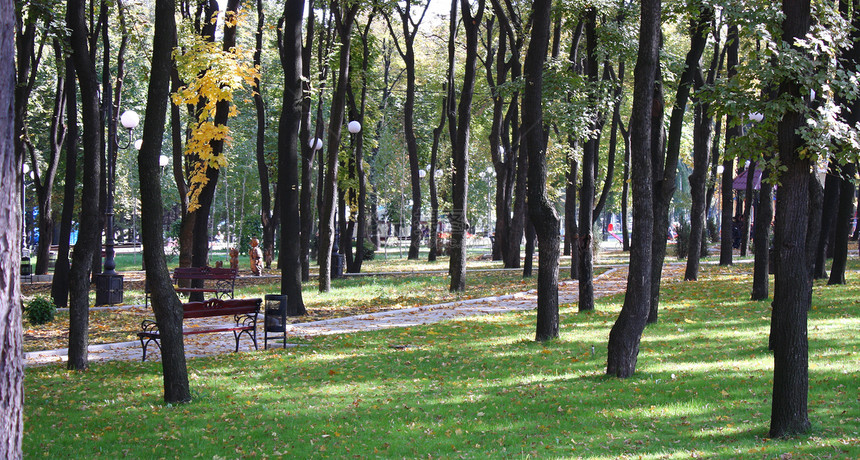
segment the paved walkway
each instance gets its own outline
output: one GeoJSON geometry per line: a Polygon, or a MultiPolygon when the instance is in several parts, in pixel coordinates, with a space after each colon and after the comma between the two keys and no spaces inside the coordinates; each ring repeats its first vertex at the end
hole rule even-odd
{"type": "MultiPolygon", "coordinates": [[[[301,337],[336,334],[420,325],[459,318],[536,309],[536,290],[514,294],[453,302],[312,322],[288,325],[288,336],[301,337]]],[[[228,353],[234,351],[235,341],[231,332],[219,334],[204,334],[185,337],[185,349],[187,358],[228,353]]],[[[141,349],[139,341],[89,346],[89,361],[94,362],[117,360],[141,360],[141,349]]],[[[626,289],[626,268],[617,267],[594,278],[595,298],[622,292],[626,289]]],[[[67,349],[25,353],[25,364],[29,366],[67,360],[67,349]]],[[[578,281],[565,281],[559,284],[559,304],[568,304],[578,302],[578,281]]],[[[152,344],[148,349],[147,360],[160,360],[160,351],[152,344]]],[[[254,350],[248,339],[244,336],[240,341],[240,352],[254,350]]],[[[220,320],[213,323],[198,321],[193,326],[219,324],[220,320]]],[[[261,329],[258,333],[258,342],[262,350],[263,333],[261,329]]]]}

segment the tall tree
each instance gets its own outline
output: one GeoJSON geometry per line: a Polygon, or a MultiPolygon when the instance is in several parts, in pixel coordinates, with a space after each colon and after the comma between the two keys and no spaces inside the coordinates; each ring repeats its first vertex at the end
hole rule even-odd
{"type": "MultiPolygon", "coordinates": [[[[225,140],[222,136],[209,140],[208,147],[211,151],[209,158],[200,158],[195,168],[198,173],[203,171],[204,180],[197,182],[192,181],[192,202],[196,201],[194,209],[191,214],[195,220],[192,247],[192,266],[201,267],[208,265],[209,237],[209,221],[218,181],[220,168],[215,167],[217,159],[224,154],[225,140]]],[[[230,52],[236,45],[237,27],[239,0],[228,0],[225,9],[225,18],[222,41],[223,51],[230,52]]],[[[230,116],[231,102],[225,99],[218,99],[216,103],[212,122],[216,129],[225,129],[230,116]]],[[[218,6],[213,0],[209,0],[208,16],[212,19],[218,10],[218,6]]],[[[208,37],[215,37],[213,32],[208,37]]]]}
{"type": "Polygon", "coordinates": [[[414,4],[421,14],[416,20],[411,10],[413,2],[408,0],[402,4],[396,3],[392,6],[400,17],[403,37],[403,45],[401,46],[398,35],[394,30],[389,13],[385,15],[386,23],[392,36],[392,40],[405,65],[406,71],[406,97],[403,107],[403,123],[409,164],[412,195],[412,202],[409,260],[418,259],[419,255],[419,247],[422,235],[420,227],[421,209],[421,197],[418,153],[418,149],[414,126],[415,86],[415,60],[414,43],[419,27],[429,8],[430,0],[426,0],[422,8],[421,3],[414,4]]]}
{"type": "Polygon", "coordinates": [[[99,91],[95,65],[90,54],[84,4],[83,0],[70,0],[67,4],[67,15],[66,22],[70,32],[69,43],[79,85],[81,98],[81,116],[83,124],[82,144],[84,148],[82,190],[81,200],[87,206],[81,206],[78,237],[70,270],[69,341],[68,368],[75,370],[82,370],[88,367],[87,347],[88,343],[90,273],[92,268],[93,255],[100,247],[99,206],[100,159],[101,143],[101,127],[99,109],[99,91]]]}
{"type": "MultiPolygon", "coordinates": [[[[506,248],[500,248],[505,268],[519,268],[521,263],[521,247],[526,225],[526,194],[528,175],[528,154],[520,148],[521,139],[520,120],[520,101],[518,88],[513,88],[500,129],[500,146],[504,151],[505,161],[504,174],[499,174],[499,163],[495,161],[497,188],[505,188],[505,205],[501,206],[497,203],[497,239],[501,242],[506,241],[506,248]],[[499,221],[508,225],[504,235],[500,235],[499,221]],[[507,180],[507,187],[501,187],[501,180],[507,180]]],[[[521,57],[527,34],[523,32],[522,16],[519,3],[505,0],[503,6],[500,0],[491,0],[494,13],[499,22],[500,32],[506,37],[509,54],[507,61],[510,73],[510,81],[519,81],[522,77],[521,57]]],[[[453,96],[453,86],[450,90],[453,96]]]]}
{"type": "Polygon", "coordinates": [[[450,264],[449,271],[451,278],[450,289],[453,293],[465,291],[466,263],[465,233],[469,227],[467,213],[469,155],[468,151],[470,132],[472,101],[474,97],[478,43],[478,32],[485,8],[485,0],[478,0],[475,13],[473,13],[468,0],[461,0],[460,3],[466,38],[466,54],[464,65],[463,83],[456,118],[456,135],[453,139],[452,154],[453,169],[452,174],[452,210],[449,218],[452,226],[450,264]]]}
{"type": "MultiPolygon", "coordinates": [[[[583,146],[582,159],[582,178],[580,192],[579,218],[577,248],[579,267],[578,271],[579,291],[578,306],[579,312],[594,310],[593,264],[594,238],[593,232],[596,170],[600,144],[600,132],[603,125],[602,115],[598,109],[589,123],[590,135],[583,146]]],[[[586,10],[585,17],[586,46],[585,71],[588,83],[596,90],[599,75],[597,49],[597,11],[595,7],[591,7],[586,10]]],[[[599,101],[599,97],[594,97],[593,101],[599,101]]],[[[567,217],[573,219],[573,215],[567,217]]]]}
{"type": "MultiPolygon", "coordinates": [[[[327,3],[323,2],[321,17],[325,19],[317,44],[317,59],[321,67],[318,71],[318,98],[316,110],[316,127],[312,136],[311,131],[311,92],[312,86],[311,71],[311,59],[314,41],[314,31],[315,15],[309,15],[306,30],[307,37],[303,47],[303,86],[305,94],[302,104],[302,123],[303,127],[301,131],[302,165],[300,203],[301,229],[300,240],[300,258],[302,266],[302,281],[309,281],[310,257],[310,242],[314,224],[312,203],[313,193],[313,167],[315,156],[319,154],[322,159],[322,107],[322,100],[329,69],[329,61],[328,56],[332,42],[333,30],[330,26],[333,19],[333,13],[325,8],[327,3]]],[[[313,0],[309,0],[309,10],[313,11],[313,0]]],[[[317,182],[317,186],[320,191],[323,182],[317,182]]],[[[323,168],[318,173],[323,173],[323,168]]]]}
{"type": "Polygon", "coordinates": [[[698,280],[699,263],[703,245],[706,238],[706,208],[707,202],[706,191],[708,171],[711,162],[710,158],[713,130],[713,117],[710,111],[710,102],[699,96],[705,85],[714,86],[719,60],[719,30],[715,28],[715,43],[712,57],[706,80],[702,74],[700,65],[696,72],[694,86],[697,93],[694,110],[693,171],[689,178],[689,182],[691,189],[691,205],[690,220],[691,224],[690,237],[688,241],[688,254],[684,280],[698,280]]]}
{"type": "Polygon", "coordinates": [[[320,210],[319,237],[319,292],[328,292],[331,287],[331,266],[332,262],[331,253],[334,241],[334,227],[335,201],[337,194],[337,183],[341,134],[345,112],[347,85],[349,80],[350,46],[353,23],[359,7],[358,2],[344,3],[336,0],[332,5],[340,46],[340,57],[336,87],[333,95],[329,123],[327,156],[324,181],[320,186],[323,198],[320,210]]]}
{"type": "MultiPolygon", "coordinates": [[[[364,132],[363,130],[353,136],[353,141],[352,145],[354,154],[350,167],[350,180],[357,183],[357,190],[355,186],[349,190],[351,202],[356,204],[356,210],[344,236],[348,237],[346,249],[351,256],[352,234],[356,234],[355,257],[348,263],[348,273],[360,273],[365,255],[364,245],[367,229],[367,179],[364,167],[364,132]]],[[[358,121],[360,125],[364,126],[367,101],[368,83],[368,74],[371,56],[370,34],[375,12],[371,12],[360,35],[362,44],[362,53],[361,68],[359,73],[360,87],[360,94],[357,99],[350,85],[349,95],[351,119],[358,121]]]]}
{"type": "Polygon", "coordinates": [[[630,377],[634,373],[638,356],[640,339],[649,315],[651,294],[651,256],[653,232],[653,192],[651,178],[651,121],[655,79],[659,62],[661,1],[657,0],[642,0],[640,7],[641,19],[640,23],[639,48],[634,74],[633,104],[630,123],[633,200],[633,233],[638,236],[632,240],[626,296],[621,311],[610,332],[608,347],[607,374],[622,378],[630,377]]]}
{"type": "Polygon", "coordinates": [[[49,252],[52,241],[50,236],[53,235],[54,222],[52,210],[54,184],[58,168],[65,135],[65,125],[62,120],[65,111],[66,95],[64,60],[62,49],[59,40],[53,39],[53,45],[56,67],[56,83],[55,94],[48,132],[48,156],[44,158],[46,166],[41,172],[35,148],[28,138],[24,139],[28,151],[34,177],[34,183],[39,211],[39,221],[38,226],[40,234],[44,236],[39,239],[36,255],[37,261],[35,268],[35,274],[46,274],[48,270],[49,252]]]}
{"type": "Polygon", "coordinates": [[[173,65],[171,55],[176,43],[175,5],[174,0],[157,0],[155,6],[155,25],[151,76],[148,89],[146,113],[143,129],[142,146],[138,153],[138,168],[141,181],[140,191],[141,201],[141,225],[146,278],[151,288],[152,304],[161,339],[164,399],[168,403],[178,403],[190,401],[191,397],[185,357],[182,329],[183,306],[176,294],[166,263],[162,228],[163,214],[161,187],[161,171],[159,159],[163,137],[171,75],[173,65]]]}
{"type": "Polygon", "coordinates": [[[282,207],[281,214],[285,218],[281,230],[279,267],[281,271],[281,293],[288,296],[289,309],[303,316],[306,312],[302,295],[302,278],[300,256],[300,227],[298,177],[299,160],[298,145],[301,120],[302,86],[302,27],[304,0],[287,0],[284,6],[283,43],[281,59],[284,72],[284,84],[282,109],[279,126],[278,145],[278,178],[279,190],[283,195],[280,202],[282,207]]]}
{"type": "Polygon", "coordinates": [[[51,296],[56,306],[65,308],[68,304],[69,290],[69,262],[70,240],[75,203],[75,193],[77,181],[78,137],[76,82],[73,62],[68,55],[65,59],[66,109],[66,122],[68,127],[66,132],[65,141],[66,160],[65,165],[64,190],[60,229],[60,237],[58,246],[53,278],[51,296]]]}
{"type": "MultiPolygon", "coordinates": [[[[842,169],[840,176],[840,184],[839,201],[835,225],[834,255],[828,284],[846,284],[845,273],[847,263],[848,243],[856,193],[853,179],[857,172],[856,160],[846,162],[842,169]]],[[[850,45],[842,53],[840,60],[844,68],[854,68],[860,61],[860,15],[860,0],[846,0],[840,0],[839,7],[842,17],[850,22],[852,26],[850,34],[850,45]]],[[[839,100],[842,106],[847,108],[843,113],[842,118],[851,126],[856,126],[860,119],[860,102],[856,97],[853,101],[839,100]]]]}
{"type": "MultiPolygon", "coordinates": [[[[723,162],[723,173],[721,185],[722,194],[720,259],[718,265],[731,265],[733,257],[733,231],[734,221],[733,216],[734,194],[733,184],[735,159],[726,155],[723,162]]],[[[737,24],[730,24],[728,28],[726,62],[727,75],[730,80],[737,75],[739,43],[739,33],[737,24]]],[[[727,151],[736,138],[740,137],[743,128],[734,120],[735,115],[731,114],[726,117],[725,143],[727,151]]]]}
{"type": "MultiPolygon", "coordinates": [[[[806,249],[806,239],[808,210],[807,206],[810,169],[810,160],[799,153],[805,144],[798,131],[805,122],[803,115],[797,108],[791,108],[783,116],[778,125],[778,147],[781,172],[776,207],[775,234],[776,262],[774,296],[772,314],[772,340],[774,356],[774,374],[770,437],[783,437],[807,431],[811,427],[807,409],[808,389],[808,350],[807,315],[811,302],[811,286],[806,249]]],[[[794,52],[800,52],[795,39],[806,36],[810,26],[810,0],[783,0],[782,42],[794,52]]],[[[795,100],[800,99],[801,85],[793,79],[786,79],[779,85],[779,93],[795,100]]]]}
{"type": "Polygon", "coordinates": [[[0,9],[5,12],[0,19],[0,120],[0,178],[0,212],[3,222],[0,238],[0,266],[4,267],[0,275],[0,355],[0,426],[0,458],[22,458],[24,384],[24,377],[20,279],[21,223],[22,157],[15,149],[15,112],[14,108],[15,86],[15,53],[14,46],[15,24],[14,3],[10,0],[1,0],[0,9]]]}
{"type": "Polygon", "coordinates": [[[755,256],[754,263],[753,284],[751,295],[751,300],[766,300],[769,296],[769,279],[770,253],[770,229],[773,217],[773,186],[768,180],[768,172],[764,170],[761,180],[761,185],[758,196],[758,203],[755,209],[755,223],[754,246],[755,256]]]}
{"type": "Polygon", "coordinates": [[[533,3],[532,30],[531,40],[526,56],[523,68],[525,83],[522,106],[523,106],[524,148],[527,152],[529,161],[528,182],[529,215],[537,234],[540,253],[538,280],[538,291],[536,341],[547,341],[557,337],[559,328],[558,297],[558,264],[560,252],[559,219],[554,207],[546,193],[547,164],[546,157],[546,132],[543,121],[542,97],[543,71],[549,41],[551,0],[537,0],[533,3]]]}
{"type": "MultiPolygon", "coordinates": [[[[651,299],[648,322],[652,323],[658,320],[660,285],[667,244],[666,233],[669,226],[669,209],[676,187],[677,170],[680,152],[683,123],[687,105],[694,78],[699,69],[701,57],[707,44],[707,39],[714,12],[698,1],[691,5],[694,11],[690,31],[690,40],[691,46],[686,56],[683,70],[680,75],[675,99],[672,109],[666,142],[665,155],[657,148],[652,148],[652,160],[654,195],[653,210],[654,219],[652,233],[651,299]]],[[[659,128],[652,125],[652,129],[659,128]]]]}
{"type": "MultiPolygon", "coordinates": [[[[280,195],[277,182],[274,188],[274,204],[270,182],[270,170],[267,163],[265,142],[266,138],[266,108],[260,85],[260,79],[258,75],[254,80],[254,88],[253,97],[257,120],[256,145],[256,152],[257,168],[260,182],[261,204],[260,214],[263,233],[262,249],[266,268],[270,268],[273,259],[276,231],[280,222],[280,195]]],[[[257,28],[255,36],[255,42],[254,65],[258,68],[262,66],[263,35],[265,24],[264,4],[262,0],[257,0],[256,4],[257,10],[257,28]]],[[[283,33],[281,28],[278,32],[283,33]]]]}

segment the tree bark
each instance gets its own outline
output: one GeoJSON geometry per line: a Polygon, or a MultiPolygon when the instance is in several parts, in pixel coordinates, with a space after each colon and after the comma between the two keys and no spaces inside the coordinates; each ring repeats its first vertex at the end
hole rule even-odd
{"type": "Polygon", "coordinates": [[[90,274],[92,267],[93,255],[100,247],[99,198],[101,135],[98,83],[94,63],[90,55],[87,43],[87,31],[84,13],[84,3],[80,0],[70,0],[67,4],[67,26],[71,32],[69,40],[72,51],[72,57],[80,87],[83,128],[82,142],[84,149],[84,158],[81,200],[88,205],[81,207],[79,233],[70,272],[70,311],[68,368],[72,370],[85,370],[88,366],[88,335],[90,274]]]}
{"type": "Polygon", "coordinates": [[[0,182],[0,213],[3,217],[0,235],[0,266],[5,268],[0,273],[0,362],[0,458],[22,458],[24,382],[23,346],[21,308],[20,267],[22,215],[21,209],[22,177],[22,156],[15,150],[15,113],[14,106],[15,84],[15,57],[14,42],[15,20],[13,1],[1,0],[0,9],[5,12],[0,19],[0,101],[0,176],[6,179],[0,182]]]}
{"type": "MultiPolygon", "coordinates": [[[[406,83],[406,97],[403,107],[403,125],[409,162],[412,202],[410,240],[408,260],[416,260],[419,256],[419,248],[422,235],[420,227],[421,207],[421,197],[417,141],[414,128],[414,115],[416,84],[414,42],[420,25],[430,4],[430,0],[426,0],[419,18],[415,21],[411,14],[412,2],[405,2],[404,7],[397,4],[393,5],[400,16],[405,45],[401,47],[390,21],[390,18],[386,14],[386,21],[398,51],[404,61],[407,76],[406,83]]],[[[422,9],[421,4],[416,4],[417,8],[422,9]]]]}
{"type": "Polygon", "coordinates": [[[341,131],[345,113],[346,95],[349,73],[350,51],[350,41],[353,23],[359,4],[341,6],[337,1],[332,7],[335,12],[336,27],[338,32],[341,46],[340,61],[337,82],[331,105],[327,155],[324,183],[321,185],[323,200],[320,210],[319,237],[319,292],[328,292],[331,288],[331,253],[333,246],[334,229],[335,201],[337,194],[337,173],[339,164],[338,157],[341,138],[341,131]]]}
{"type": "Polygon", "coordinates": [[[684,279],[692,281],[698,279],[698,275],[702,241],[705,236],[706,184],[708,169],[710,162],[709,156],[711,145],[711,139],[713,123],[713,119],[708,113],[709,105],[703,101],[699,101],[694,109],[695,113],[694,132],[694,143],[693,150],[694,164],[693,171],[689,178],[692,200],[690,216],[691,228],[688,244],[688,250],[687,261],[684,279]]]}
{"type": "Polygon", "coordinates": [[[607,374],[621,378],[632,377],[636,367],[640,339],[649,315],[651,294],[651,256],[653,232],[653,193],[651,180],[652,112],[655,79],[659,62],[661,1],[657,0],[643,0],[640,5],[641,16],[638,57],[634,73],[634,91],[630,125],[633,198],[634,213],[633,230],[636,237],[632,242],[626,295],[621,311],[610,332],[608,347],[607,374]]]}
{"type": "MultiPolygon", "coordinates": [[[[724,169],[721,186],[722,193],[721,235],[720,258],[719,265],[724,266],[733,264],[733,226],[735,222],[733,218],[734,192],[733,188],[734,168],[734,159],[726,159],[723,163],[724,169]]],[[[726,63],[728,79],[734,78],[737,73],[739,44],[738,25],[730,25],[728,29],[726,63]]],[[[733,125],[734,115],[728,115],[726,119],[725,141],[726,151],[742,131],[742,127],[733,125]]]]}
{"type": "Polygon", "coordinates": [[[49,141],[49,154],[47,160],[47,166],[41,174],[37,165],[34,148],[30,150],[32,168],[35,174],[34,184],[36,189],[39,211],[39,227],[40,237],[36,255],[37,261],[34,271],[35,274],[47,274],[50,248],[52,241],[54,222],[52,214],[53,190],[65,134],[65,127],[63,123],[63,115],[65,110],[66,98],[65,70],[60,64],[63,60],[62,50],[56,39],[53,44],[57,66],[56,86],[53,110],[48,131],[49,141]]]}
{"type": "Polygon", "coordinates": [[[463,84],[457,114],[456,136],[452,150],[453,176],[452,210],[450,219],[452,228],[450,266],[449,270],[451,275],[450,292],[461,292],[465,290],[466,282],[466,257],[465,234],[469,227],[467,211],[469,156],[468,150],[470,133],[471,109],[475,84],[479,26],[484,12],[485,0],[477,0],[477,12],[472,14],[469,0],[461,0],[461,8],[466,38],[466,54],[464,66],[463,84]]]}
{"type": "MultiPolygon", "coordinates": [[[[797,131],[804,123],[803,115],[795,111],[788,111],[778,125],[778,143],[780,164],[783,169],[777,196],[775,230],[775,246],[777,253],[772,321],[773,325],[774,376],[771,421],[769,436],[773,438],[789,436],[808,431],[810,426],[807,408],[808,388],[808,352],[807,315],[811,302],[811,283],[806,248],[808,210],[807,206],[810,169],[810,160],[799,157],[798,152],[804,143],[797,131]]],[[[782,6],[784,15],[782,41],[793,44],[796,38],[805,36],[810,26],[810,0],[784,0],[782,6]]],[[[800,85],[793,81],[783,81],[780,86],[780,92],[796,99],[800,97],[800,85]]]]}
{"type": "Polygon", "coordinates": [[[146,275],[151,288],[152,304],[161,339],[164,398],[165,403],[180,403],[190,401],[191,396],[186,364],[182,331],[183,308],[173,288],[172,280],[166,264],[162,227],[163,215],[159,158],[163,137],[172,63],[171,53],[175,46],[176,28],[174,15],[175,5],[173,0],[157,0],[151,77],[148,90],[146,114],[143,130],[143,142],[138,155],[138,167],[141,180],[141,225],[146,275]]]}
{"type": "Polygon", "coordinates": [[[835,234],[834,255],[828,285],[846,284],[845,274],[847,263],[847,254],[849,235],[851,228],[851,219],[853,214],[854,208],[855,187],[852,179],[856,173],[856,167],[854,163],[847,163],[842,169],[840,179],[840,188],[838,208],[835,225],[835,234]]]}
{"type": "MultiPolygon", "coordinates": [[[[653,183],[654,191],[654,221],[652,243],[651,295],[648,323],[656,322],[658,318],[660,287],[667,243],[666,233],[669,227],[668,211],[675,188],[684,115],[695,75],[699,68],[699,62],[706,46],[708,33],[714,12],[702,5],[702,9],[692,25],[690,34],[691,47],[686,56],[684,68],[680,76],[676,95],[670,118],[669,130],[666,142],[665,156],[659,147],[652,147],[652,166],[654,173],[653,183]]],[[[662,109],[662,98],[653,102],[662,109]]],[[[655,123],[651,127],[654,131],[662,127],[655,123]]],[[[659,146],[659,140],[652,137],[651,142],[659,146]]],[[[654,121],[660,121],[663,117],[657,117],[654,121]]],[[[659,84],[658,89],[663,87],[659,84]]]]}
{"type": "Polygon", "coordinates": [[[281,215],[285,218],[281,228],[279,268],[281,269],[281,294],[286,296],[291,310],[301,316],[306,313],[302,295],[302,276],[300,256],[300,247],[299,180],[298,176],[299,160],[298,142],[301,119],[302,83],[302,24],[304,5],[304,0],[286,0],[284,7],[284,16],[286,20],[283,27],[284,41],[282,56],[284,75],[283,103],[279,125],[278,146],[278,178],[279,190],[283,197],[280,202],[281,206],[281,215]]]}
{"type": "Polygon", "coordinates": [[[773,211],[772,196],[773,186],[766,182],[768,173],[767,168],[763,172],[756,210],[754,243],[755,249],[753,284],[751,295],[751,300],[766,300],[769,296],[769,273],[771,244],[770,239],[770,229],[773,218],[773,211]]]}
{"type": "MultiPolygon", "coordinates": [[[[267,269],[271,268],[274,253],[276,232],[280,222],[280,194],[276,183],[274,192],[275,198],[273,204],[269,175],[269,169],[266,159],[265,139],[266,121],[266,107],[261,93],[259,76],[254,81],[255,90],[253,96],[257,122],[255,152],[256,152],[257,168],[260,183],[261,203],[260,213],[262,228],[262,248],[265,266],[267,269]]],[[[256,4],[257,10],[257,30],[255,36],[255,42],[254,65],[260,67],[263,42],[263,32],[265,24],[264,4],[262,0],[257,0],[256,4]]],[[[237,243],[241,246],[242,240],[237,243]]]]}
{"type": "MultiPolygon", "coordinates": [[[[602,114],[598,114],[590,122],[590,130],[595,133],[585,141],[582,157],[582,178],[580,192],[578,236],[577,247],[579,268],[578,273],[578,285],[579,289],[578,308],[580,312],[594,310],[593,265],[593,233],[595,186],[596,178],[595,171],[599,150],[600,138],[599,133],[602,126],[602,114]]],[[[585,16],[586,44],[585,75],[590,84],[596,85],[598,81],[597,37],[596,32],[597,12],[595,7],[591,7],[586,10],[585,16]]]]}
{"type": "Polygon", "coordinates": [[[538,290],[536,336],[537,341],[547,341],[558,337],[559,324],[558,301],[559,219],[552,204],[546,194],[547,167],[546,158],[546,133],[543,122],[542,99],[543,66],[546,59],[550,27],[550,0],[536,0],[533,5],[533,26],[531,40],[526,56],[523,71],[526,83],[523,95],[523,124],[526,128],[523,146],[529,157],[528,182],[529,215],[537,234],[540,253],[538,276],[538,290]]]}
{"type": "Polygon", "coordinates": [[[64,185],[63,207],[60,226],[60,235],[52,283],[51,297],[57,307],[68,307],[69,287],[69,274],[70,266],[69,262],[70,240],[75,202],[75,192],[77,181],[78,137],[76,81],[73,62],[70,57],[66,57],[65,62],[66,80],[65,78],[67,100],[66,107],[66,116],[67,130],[65,140],[66,157],[64,185]]]}
{"type": "Polygon", "coordinates": [[[829,163],[824,185],[824,190],[823,201],[821,206],[820,231],[821,236],[818,240],[815,249],[813,275],[813,279],[824,279],[828,277],[826,269],[828,238],[836,218],[837,210],[840,199],[840,188],[839,167],[836,159],[831,159],[829,163]]]}
{"type": "MultiPolygon", "coordinates": [[[[364,168],[364,129],[354,136],[354,159],[353,172],[358,184],[358,190],[352,190],[353,197],[356,202],[357,210],[353,225],[351,225],[348,233],[350,237],[347,241],[351,244],[351,236],[355,227],[356,240],[354,260],[348,266],[348,273],[360,273],[365,255],[364,245],[367,229],[367,180],[364,168]]],[[[362,44],[362,69],[360,77],[361,85],[360,97],[357,106],[353,108],[354,118],[364,127],[368,84],[367,78],[370,59],[370,48],[369,37],[374,15],[370,14],[361,36],[362,44]]],[[[352,105],[356,105],[354,99],[352,105]]],[[[372,212],[376,212],[374,207],[372,212]]],[[[355,98],[351,96],[351,100],[355,98]]]]}

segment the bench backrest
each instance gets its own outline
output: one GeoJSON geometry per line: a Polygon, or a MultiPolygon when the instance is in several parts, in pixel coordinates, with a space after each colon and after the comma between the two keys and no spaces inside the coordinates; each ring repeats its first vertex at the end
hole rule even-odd
{"type": "Polygon", "coordinates": [[[179,267],[174,270],[173,277],[176,280],[184,279],[211,280],[234,280],[237,276],[237,269],[225,268],[207,267],[179,267]]]}
{"type": "Polygon", "coordinates": [[[251,298],[249,299],[212,299],[202,302],[189,302],[183,304],[183,318],[195,318],[232,315],[257,313],[263,300],[259,298],[251,298]]]}

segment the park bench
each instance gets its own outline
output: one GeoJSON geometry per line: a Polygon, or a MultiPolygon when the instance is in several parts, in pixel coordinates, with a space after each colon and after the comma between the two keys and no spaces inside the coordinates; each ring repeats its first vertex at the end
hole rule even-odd
{"type": "MultiPolygon", "coordinates": [[[[232,299],[234,296],[235,281],[239,271],[231,268],[205,267],[179,267],[174,270],[173,276],[174,282],[178,285],[174,288],[178,294],[205,293],[211,293],[217,298],[222,299],[227,296],[232,299]],[[179,286],[180,280],[202,280],[204,284],[203,287],[183,287],[179,286]],[[205,285],[206,281],[214,281],[208,286],[205,285]]],[[[145,283],[145,304],[148,309],[148,302],[151,292],[148,278],[145,283]]]]}
{"type": "Polygon", "coordinates": [[[232,299],[234,296],[235,281],[238,273],[237,269],[212,267],[205,266],[203,267],[179,267],[174,270],[173,279],[178,285],[181,280],[201,280],[205,283],[203,287],[175,287],[176,292],[181,294],[202,293],[212,293],[217,298],[222,299],[228,295],[232,299]],[[213,281],[212,285],[206,286],[206,281],[213,281]]]}
{"type": "MultiPolygon", "coordinates": [[[[242,334],[247,334],[257,350],[256,324],[261,302],[260,298],[242,299],[229,299],[223,300],[215,298],[202,302],[190,302],[182,304],[183,308],[183,320],[233,315],[235,324],[228,324],[183,328],[183,335],[188,335],[208,333],[233,332],[236,343],[235,351],[238,352],[239,346],[239,340],[242,334]]],[[[147,319],[141,323],[141,331],[137,334],[140,340],[142,348],[142,361],[145,361],[148,344],[153,343],[161,350],[159,341],[160,335],[155,321],[147,319]]]]}

